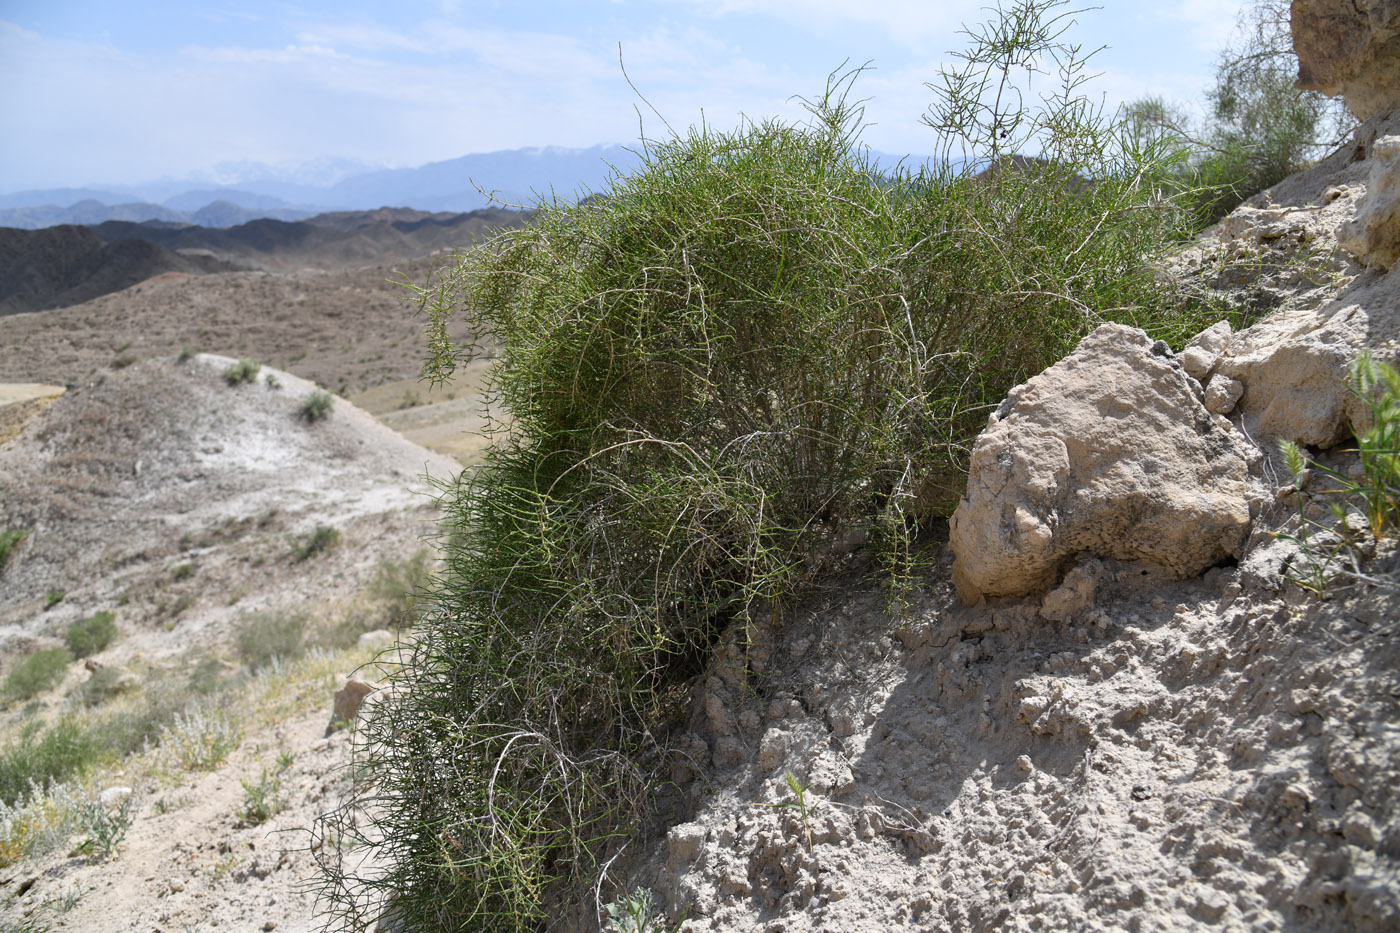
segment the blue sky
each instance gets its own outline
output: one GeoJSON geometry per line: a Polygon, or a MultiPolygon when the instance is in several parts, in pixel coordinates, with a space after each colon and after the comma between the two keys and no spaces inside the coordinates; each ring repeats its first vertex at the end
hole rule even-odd
{"type": "MultiPolygon", "coordinates": [[[[868,103],[865,142],[879,152],[933,152],[933,132],[918,123],[932,96],[924,86],[962,43],[958,28],[981,20],[986,0],[579,0],[571,2],[468,0],[205,3],[194,0],[0,0],[0,192],[36,187],[142,183],[164,177],[235,180],[239,161],[269,162],[287,169],[319,159],[344,158],[371,165],[412,166],[471,153],[531,146],[631,143],[639,136],[637,100],[618,67],[618,44],[633,82],[677,130],[702,118],[728,129],[741,117],[800,116],[793,94],[814,95],[842,60],[875,64],[856,87],[868,103]]],[[[1112,105],[1150,93],[1185,102],[1198,100],[1233,25],[1241,0],[1103,0],[1101,8],[1082,12],[1070,37],[1087,48],[1109,45],[1093,62],[1102,76],[1089,87],[1112,105]]],[[[661,136],[665,128],[647,111],[646,133],[661,136]]]]}

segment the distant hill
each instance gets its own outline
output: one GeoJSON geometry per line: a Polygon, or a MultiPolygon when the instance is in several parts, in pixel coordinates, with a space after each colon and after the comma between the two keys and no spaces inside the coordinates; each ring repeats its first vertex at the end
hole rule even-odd
{"type": "Polygon", "coordinates": [[[260,219],[226,229],[108,222],[90,228],[97,237],[111,244],[140,238],[186,255],[205,254],[242,267],[277,271],[307,268],[331,270],[422,256],[437,250],[471,246],[500,228],[520,226],[527,222],[529,214],[493,208],[459,214],[431,214],[400,209],[383,208],[366,212],[339,212],[295,222],[260,219]]]}
{"type": "Polygon", "coordinates": [[[431,214],[413,210],[385,208],[366,212],[340,212],[294,223],[264,218],[224,229],[160,222],[109,221],[92,226],[65,225],[36,230],[0,228],[0,315],[65,307],[131,286],[163,272],[205,273],[236,270],[287,271],[305,269],[329,271],[414,259],[445,249],[468,248],[502,228],[523,226],[530,214],[494,208],[462,214],[431,214]]]}
{"type": "Polygon", "coordinates": [[[93,225],[111,221],[138,223],[158,221],[216,227],[229,227],[263,217],[273,217],[284,220],[300,220],[313,215],[316,211],[288,208],[248,208],[227,200],[214,200],[193,211],[179,210],[163,205],[146,202],[121,203],[109,205],[90,198],[67,206],[48,205],[6,208],[0,210],[0,226],[24,229],[39,229],[67,224],[93,225]]]}
{"type": "Polygon", "coordinates": [[[205,273],[228,270],[231,265],[211,256],[184,256],[142,239],[108,243],[97,237],[90,228],[70,224],[36,231],[0,228],[0,315],[70,306],[128,287],[165,272],[205,273]]]}

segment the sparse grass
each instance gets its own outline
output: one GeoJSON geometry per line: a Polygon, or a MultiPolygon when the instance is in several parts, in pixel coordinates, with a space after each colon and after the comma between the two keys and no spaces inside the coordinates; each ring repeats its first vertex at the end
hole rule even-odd
{"type": "Polygon", "coordinates": [[[31,532],[27,529],[19,528],[12,528],[0,531],[0,572],[5,569],[19,546],[31,532]]]}
{"type": "Polygon", "coordinates": [[[45,610],[51,609],[66,597],[66,591],[55,589],[51,589],[46,593],[45,602],[45,610]]]}
{"type": "Polygon", "coordinates": [[[64,637],[68,649],[75,658],[81,659],[105,650],[115,638],[117,631],[114,612],[104,610],[71,625],[64,637]]]}
{"type": "Polygon", "coordinates": [[[55,647],[37,651],[27,656],[9,672],[4,681],[4,693],[9,700],[27,700],[54,687],[62,680],[73,657],[67,648],[55,647]]]}
{"type": "Polygon", "coordinates": [[[199,352],[188,346],[183,346],[180,351],[176,359],[177,364],[184,364],[198,354],[199,352]]]}
{"type": "MultiPolygon", "coordinates": [[[[210,656],[162,675],[148,671],[140,691],[111,696],[98,708],[75,702],[69,715],[46,728],[35,721],[0,748],[0,869],[17,861],[72,846],[75,834],[83,833],[94,840],[94,855],[104,849],[101,832],[94,839],[90,821],[88,785],[178,780],[180,770],[216,768],[231,752],[243,734],[260,731],[306,709],[307,697],[322,696],[328,679],[363,662],[360,652],[327,653],[315,651],[297,661],[263,667],[256,675],[225,674],[225,664],[210,656]],[[109,767],[122,769],[117,781],[102,775],[109,767]]],[[[279,774],[292,764],[294,755],[283,750],[275,762],[279,774]]]]}
{"type": "Polygon", "coordinates": [[[341,532],[332,526],[317,525],[313,531],[300,539],[293,550],[293,560],[299,563],[329,551],[339,544],[341,537],[341,532]]]}
{"type": "Polygon", "coordinates": [[[172,579],[177,582],[185,580],[193,576],[196,570],[195,565],[191,562],[186,562],[175,566],[171,572],[172,579]]]}
{"type": "Polygon", "coordinates": [[[309,393],[303,400],[300,410],[301,417],[312,423],[322,420],[331,414],[334,404],[334,397],[329,393],[319,388],[309,393]]]}
{"type": "Polygon", "coordinates": [[[278,390],[282,387],[280,381],[275,373],[269,372],[265,374],[264,381],[267,388],[271,390],[278,390]]]}
{"type": "Polygon", "coordinates": [[[261,363],[248,358],[241,358],[236,362],[230,365],[224,370],[223,377],[230,386],[237,386],[243,384],[250,384],[256,380],[261,369],[261,363]]]}

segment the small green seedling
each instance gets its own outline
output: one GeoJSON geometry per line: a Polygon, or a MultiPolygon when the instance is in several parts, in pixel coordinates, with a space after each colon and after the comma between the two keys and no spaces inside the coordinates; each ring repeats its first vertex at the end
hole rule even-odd
{"type": "Polygon", "coordinates": [[[805,793],[811,789],[811,785],[801,783],[797,777],[790,770],[785,773],[785,780],[795,799],[790,802],[777,803],[767,805],[777,809],[793,809],[799,812],[804,831],[806,847],[810,853],[812,846],[812,839],[809,818],[809,808],[805,793]]]}

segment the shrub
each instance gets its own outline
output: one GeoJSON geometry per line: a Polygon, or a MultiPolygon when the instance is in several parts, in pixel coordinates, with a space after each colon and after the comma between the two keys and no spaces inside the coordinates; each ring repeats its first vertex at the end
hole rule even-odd
{"type": "Polygon", "coordinates": [[[66,596],[66,591],[55,589],[51,589],[46,593],[45,602],[45,611],[60,603],[66,596]]]}
{"type": "Polygon", "coordinates": [[[12,699],[26,700],[54,687],[62,680],[72,656],[66,648],[55,647],[34,652],[21,661],[7,676],[4,683],[4,691],[12,699]]]}
{"type": "Polygon", "coordinates": [[[114,613],[110,611],[100,611],[92,616],[73,624],[65,635],[65,643],[73,656],[80,659],[104,650],[114,639],[117,632],[114,613]]]}
{"type": "MultiPolygon", "coordinates": [[[[804,127],[766,120],[727,134],[704,126],[668,143],[644,143],[640,168],[583,205],[542,204],[533,224],[470,254],[423,293],[436,376],[446,379],[471,346],[499,346],[490,389],[512,418],[478,470],[444,489],[446,568],[395,696],[362,723],[374,785],[375,840],[356,834],[346,810],[325,829],[379,848],[387,872],[367,882],[393,898],[412,929],[538,929],[550,909],[591,910],[598,872],[651,817],[648,789],[665,774],[667,729],[687,716],[689,683],[724,627],[772,618],[828,565],[832,541],[865,531],[895,586],[913,571],[918,536],[960,493],[970,444],[1006,390],[1065,354],[1095,324],[1118,319],[1178,341],[1204,322],[1172,304],[1151,273],[1153,253],[1183,233],[1191,218],[1156,183],[1170,168],[1157,148],[1125,144],[1078,99],[1051,100],[1049,113],[989,112],[971,104],[972,90],[1016,77],[1020,61],[1077,73],[1082,66],[1042,21],[1049,4],[1027,1],[977,39],[964,71],[948,75],[930,124],[975,146],[971,167],[881,175],[856,143],[861,111],[846,98],[854,73],[832,81],[804,127]],[[1038,141],[1045,160],[1003,160],[1038,141]],[[459,319],[475,330],[459,346],[449,336],[459,319]]],[[[362,895],[340,887],[341,903],[352,911],[362,895]]]]}
{"type": "Polygon", "coordinates": [[[255,381],[262,367],[257,361],[247,358],[241,358],[236,362],[230,365],[224,370],[223,377],[230,386],[237,386],[243,384],[249,384],[255,381]]]}
{"type": "Polygon", "coordinates": [[[15,528],[0,531],[0,572],[6,567],[19,545],[31,533],[26,529],[15,528]]]}
{"type": "Polygon", "coordinates": [[[180,764],[186,769],[208,771],[218,767],[238,745],[241,740],[241,731],[222,711],[210,708],[196,707],[187,712],[174,714],[173,722],[162,731],[161,744],[170,750],[180,764]]]}
{"type": "Polygon", "coordinates": [[[280,772],[269,776],[267,769],[263,767],[259,781],[252,783],[239,779],[244,791],[244,799],[239,815],[249,825],[259,825],[266,822],[282,809],[280,772]]]}
{"type": "Polygon", "coordinates": [[[316,422],[329,416],[333,409],[334,398],[330,393],[317,388],[307,395],[302,402],[300,413],[303,418],[310,422],[316,422]]]}
{"type": "Polygon", "coordinates": [[[25,733],[17,742],[0,751],[0,802],[11,806],[29,793],[32,787],[42,788],[50,782],[60,781],[90,768],[100,753],[100,745],[95,734],[65,719],[46,730],[38,741],[34,741],[34,732],[25,733]]]}
{"type": "Polygon", "coordinates": [[[302,562],[327,551],[338,545],[341,538],[341,531],[331,526],[317,525],[313,532],[302,537],[294,549],[293,557],[296,562],[302,562]]]}
{"type": "Polygon", "coordinates": [[[306,623],[305,617],[299,613],[277,612],[263,612],[242,617],[236,639],[238,653],[244,663],[254,670],[267,666],[275,658],[285,661],[294,659],[303,652],[306,623]]]}
{"type": "Polygon", "coordinates": [[[176,359],[177,364],[183,364],[195,356],[199,352],[188,346],[183,346],[180,351],[176,359]]]}

